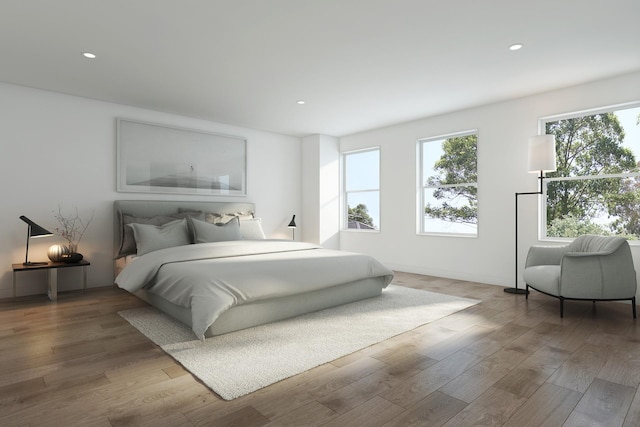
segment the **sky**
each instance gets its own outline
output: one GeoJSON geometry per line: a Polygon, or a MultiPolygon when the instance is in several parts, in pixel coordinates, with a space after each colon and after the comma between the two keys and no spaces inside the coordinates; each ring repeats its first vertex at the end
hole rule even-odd
{"type": "Polygon", "coordinates": [[[640,107],[631,108],[623,110],[619,110],[615,112],[619,119],[619,120],[625,131],[625,136],[624,145],[632,149],[637,160],[640,161],[640,125],[636,125],[640,111],[640,107]]]}

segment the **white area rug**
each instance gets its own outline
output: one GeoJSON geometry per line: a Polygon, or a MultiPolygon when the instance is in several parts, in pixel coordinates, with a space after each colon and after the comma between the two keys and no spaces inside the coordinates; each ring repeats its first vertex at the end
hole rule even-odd
{"type": "Polygon", "coordinates": [[[200,341],[196,339],[191,329],[151,307],[140,308],[118,312],[121,316],[154,342],[225,400],[231,400],[341,357],[478,303],[479,301],[397,286],[389,285],[381,296],[325,310],[200,341]]]}

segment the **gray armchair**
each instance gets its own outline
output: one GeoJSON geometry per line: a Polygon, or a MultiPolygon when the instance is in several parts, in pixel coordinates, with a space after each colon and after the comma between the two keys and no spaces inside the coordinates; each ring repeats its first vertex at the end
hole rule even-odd
{"type": "Polygon", "coordinates": [[[560,298],[560,316],[563,317],[563,300],[590,300],[594,301],[631,300],[633,315],[636,319],[636,294],[637,288],[636,275],[629,245],[625,238],[588,235],[578,236],[571,244],[563,246],[532,246],[529,251],[523,275],[527,291],[531,288],[548,295],[560,298]]]}

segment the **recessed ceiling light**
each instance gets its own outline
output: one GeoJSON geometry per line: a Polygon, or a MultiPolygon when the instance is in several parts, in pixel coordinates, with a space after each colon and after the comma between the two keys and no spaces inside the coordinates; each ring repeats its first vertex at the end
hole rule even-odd
{"type": "Polygon", "coordinates": [[[298,100],[297,103],[299,105],[304,105],[305,103],[305,101],[303,100],[298,100]]]}
{"type": "Polygon", "coordinates": [[[514,44],[513,43],[510,47],[509,45],[509,50],[513,51],[520,50],[523,46],[522,44],[518,43],[514,44]]]}
{"type": "Polygon", "coordinates": [[[96,58],[96,55],[92,53],[88,52],[85,52],[82,54],[85,58],[94,59],[96,58]]]}

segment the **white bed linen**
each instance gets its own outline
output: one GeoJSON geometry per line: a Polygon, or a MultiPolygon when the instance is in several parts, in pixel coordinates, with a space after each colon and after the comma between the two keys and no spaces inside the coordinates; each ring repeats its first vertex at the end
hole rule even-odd
{"type": "Polygon", "coordinates": [[[249,302],[298,294],[331,287],[366,278],[380,277],[385,286],[392,281],[393,273],[374,258],[366,255],[325,249],[308,243],[276,240],[258,241],[235,241],[197,244],[164,249],[152,252],[139,257],[125,268],[117,277],[115,281],[118,286],[132,292],[143,288],[179,306],[190,308],[192,313],[192,329],[198,338],[203,339],[205,332],[221,313],[233,306],[249,302]]]}

